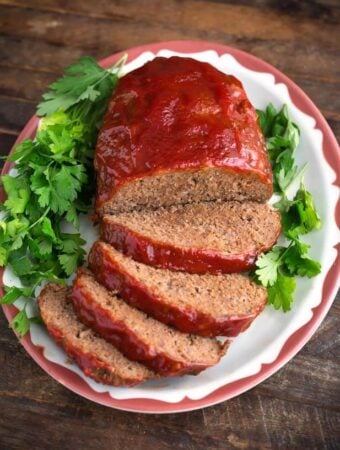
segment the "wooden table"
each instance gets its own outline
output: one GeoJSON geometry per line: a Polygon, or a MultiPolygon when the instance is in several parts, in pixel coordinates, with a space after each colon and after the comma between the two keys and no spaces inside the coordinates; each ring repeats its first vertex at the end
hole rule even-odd
{"type": "MultiPolygon", "coordinates": [[[[33,113],[41,94],[68,64],[85,54],[100,58],[130,47],[154,41],[180,39],[200,39],[218,42],[245,50],[273,64],[300,85],[322,111],[338,138],[340,134],[339,63],[340,45],[339,27],[340,3],[336,0],[300,1],[243,0],[239,1],[206,0],[122,1],[96,0],[0,0],[0,146],[2,155],[8,152],[22,127],[33,113]]],[[[48,376],[31,360],[9,329],[4,316],[0,315],[1,364],[0,387],[0,449],[16,449],[188,449],[333,449],[340,448],[340,394],[339,371],[340,349],[339,343],[340,303],[335,303],[319,330],[301,352],[286,366],[264,383],[239,397],[208,409],[175,415],[152,415],[125,413],[94,404],[70,392],[48,376]]]]}

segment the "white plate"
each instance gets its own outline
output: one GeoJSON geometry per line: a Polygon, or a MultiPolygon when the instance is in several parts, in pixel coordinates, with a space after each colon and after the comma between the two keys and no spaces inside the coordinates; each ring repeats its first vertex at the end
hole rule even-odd
{"type": "MultiPolygon", "coordinates": [[[[83,379],[90,389],[96,393],[107,393],[114,400],[151,399],[169,403],[179,403],[187,399],[195,401],[203,399],[220,388],[237,381],[260,373],[262,366],[275,362],[289,337],[311,320],[314,308],[320,305],[325,278],[336,258],[335,244],[340,240],[334,214],[339,191],[333,183],[336,177],[335,172],[327,162],[323,153],[323,133],[315,128],[316,120],[303,112],[293,103],[285,83],[277,83],[273,74],[253,70],[242,65],[230,51],[223,54],[219,51],[209,50],[191,53],[179,53],[172,50],[162,49],[158,51],[144,51],[124,67],[126,73],[144,64],[156,56],[188,56],[198,60],[208,62],[224,73],[233,75],[242,81],[249,98],[255,107],[262,109],[271,101],[278,109],[286,102],[293,119],[301,129],[301,141],[296,153],[296,162],[301,167],[308,162],[308,166],[305,176],[305,184],[312,194],[323,224],[320,230],[311,233],[303,240],[311,245],[311,256],[322,263],[322,273],[311,280],[298,278],[295,301],[291,311],[287,313],[275,310],[269,305],[247,331],[235,338],[227,354],[218,365],[207,370],[195,377],[187,376],[180,378],[151,381],[136,387],[130,388],[109,387],[95,382],[83,374],[76,365],[70,363],[63,351],[53,342],[43,326],[33,325],[30,332],[32,344],[43,348],[44,358],[77,374],[83,379]]],[[[88,249],[98,236],[97,232],[84,216],[81,220],[81,234],[86,239],[88,249]]],[[[4,274],[4,284],[11,285],[17,282],[7,267],[4,274]]],[[[20,307],[21,301],[15,304],[20,307]]]]}

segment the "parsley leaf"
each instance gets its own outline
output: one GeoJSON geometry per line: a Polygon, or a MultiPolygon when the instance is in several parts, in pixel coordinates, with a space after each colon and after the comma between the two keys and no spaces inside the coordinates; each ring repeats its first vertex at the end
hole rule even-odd
{"type": "Polygon", "coordinates": [[[305,188],[304,184],[301,182],[300,187],[292,201],[289,201],[286,196],[283,195],[282,199],[274,205],[280,209],[281,213],[283,231],[287,237],[292,238],[311,232],[312,230],[320,228],[321,222],[314,205],[312,195],[305,188]]]}
{"type": "Polygon", "coordinates": [[[258,259],[256,265],[258,269],[256,270],[256,274],[259,280],[263,286],[270,286],[274,284],[277,278],[278,271],[280,267],[281,263],[281,259],[284,248],[282,247],[274,247],[272,250],[265,254],[262,254],[258,259]]]}
{"type": "Polygon", "coordinates": [[[55,232],[52,226],[52,224],[50,218],[46,217],[44,217],[42,222],[41,225],[41,231],[45,236],[49,237],[52,241],[52,242],[56,242],[58,240],[55,232]]]}
{"type": "Polygon", "coordinates": [[[293,245],[289,247],[284,256],[284,261],[287,271],[291,276],[298,275],[303,277],[306,276],[310,279],[320,273],[321,267],[320,263],[310,258],[306,254],[309,247],[304,244],[302,244],[298,241],[295,241],[293,245]]]}
{"type": "Polygon", "coordinates": [[[79,234],[62,234],[62,239],[58,245],[61,252],[63,253],[59,255],[59,261],[63,269],[67,275],[71,275],[81,263],[85,254],[85,252],[82,247],[86,242],[81,238],[79,234]]]}
{"type": "Polygon", "coordinates": [[[290,276],[286,276],[279,272],[275,282],[272,286],[268,287],[268,299],[269,303],[273,305],[276,310],[282,308],[285,313],[291,309],[291,305],[293,301],[293,294],[296,288],[296,282],[295,278],[290,276]]]}
{"type": "Polygon", "coordinates": [[[0,303],[1,304],[13,304],[18,298],[22,296],[29,297],[33,294],[33,292],[32,288],[21,288],[14,286],[11,287],[5,286],[5,290],[6,294],[1,298],[0,303]]]}
{"type": "Polygon", "coordinates": [[[78,62],[72,65],[65,70],[65,75],[57,81],[50,85],[50,91],[43,95],[43,100],[38,106],[37,113],[39,116],[50,115],[55,112],[61,110],[66,111],[71,107],[83,101],[96,102],[100,100],[107,99],[110,95],[117,82],[118,77],[116,73],[112,73],[102,68],[90,57],[82,57],[78,62]]]}
{"type": "Polygon", "coordinates": [[[22,337],[26,334],[30,327],[30,320],[27,315],[25,308],[18,312],[18,313],[10,323],[10,326],[14,328],[19,335],[21,337],[22,337]]]}
{"type": "Polygon", "coordinates": [[[22,178],[13,177],[9,175],[5,175],[1,177],[1,178],[4,189],[7,195],[7,199],[3,205],[9,210],[10,210],[12,214],[18,214],[23,213],[28,202],[30,197],[30,188],[28,183],[26,179],[22,178]]]}
{"type": "Polygon", "coordinates": [[[74,273],[77,268],[81,263],[82,260],[81,257],[83,255],[76,253],[72,254],[63,254],[59,256],[59,260],[61,265],[63,269],[67,275],[72,275],[70,274],[74,273]]]}

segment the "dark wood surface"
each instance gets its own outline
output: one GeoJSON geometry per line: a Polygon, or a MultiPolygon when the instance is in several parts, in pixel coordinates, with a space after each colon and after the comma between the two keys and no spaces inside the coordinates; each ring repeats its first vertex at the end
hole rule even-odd
{"type": "MultiPolygon", "coordinates": [[[[245,50],[273,64],[300,85],[321,110],[338,138],[340,134],[339,61],[339,30],[340,4],[338,0],[229,1],[215,0],[114,1],[104,0],[0,0],[0,154],[8,152],[22,127],[34,112],[36,104],[47,85],[59,75],[64,67],[82,55],[89,54],[98,59],[129,47],[156,41],[176,39],[200,39],[218,42],[245,50]]],[[[42,371],[30,358],[9,329],[4,316],[0,314],[0,449],[193,449],[340,449],[340,418],[339,347],[340,306],[336,301],[319,330],[299,354],[279,372],[257,387],[237,398],[203,410],[173,415],[152,415],[125,413],[94,404],[68,391],[42,371]]]]}

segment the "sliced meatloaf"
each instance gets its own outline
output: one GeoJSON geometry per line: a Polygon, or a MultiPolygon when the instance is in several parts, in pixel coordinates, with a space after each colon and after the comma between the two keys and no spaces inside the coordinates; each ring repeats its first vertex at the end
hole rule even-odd
{"type": "Polygon", "coordinates": [[[81,269],[75,279],[70,297],[73,301],[76,312],[81,321],[92,328],[115,346],[127,357],[132,360],[141,362],[152,370],[164,376],[174,376],[186,374],[196,374],[207,368],[216,364],[226,351],[228,342],[222,343],[213,339],[182,333],[148,316],[137,309],[133,308],[97,282],[89,271],[81,269]]]}
{"type": "Polygon", "coordinates": [[[101,222],[101,237],[116,248],[139,262],[173,270],[181,270],[192,273],[227,273],[245,271],[253,268],[258,255],[272,247],[275,243],[281,231],[280,214],[268,205],[251,202],[242,203],[236,202],[208,202],[204,203],[173,207],[165,209],[137,211],[115,215],[104,215],[101,222]]]}
{"type": "Polygon", "coordinates": [[[209,274],[201,275],[170,271],[165,269],[159,269],[139,263],[123,255],[106,243],[97,241],[93,246],[89,255],[89,265],[97,280],[109,290],[118,291],[125,301],[164,323],[172,325],[181,331],[206,336],[235,336],[241,331],[247,328],[254,319],[263,309],[267,300],[267,292],[265,288],[257,285],[244,275],[237,274],[213,275],[209,274]]]}
{"type": "Polygon", "coordinates": [[[116,348],[93,332],[93,331],[78,320],[73,309],[72,303],[67,299],[68,289],[64,286],[53,284],[48,284],[39,295],[38,302],[39,307],[42,318],[46,325],[49,333],[54,339],[78,365],[86,375],[101,383],[117,386],[132,386],[151,378],[155,378],[156,374],[137,362],[132,362],[122,355],[116,348]]]}
{"type": "Polygon", "coordinates": [[[229,200],[253,200],[263,202],[270,198],[272,191],[272,174],[264,138],[260,129],[256,112],[249,101],[240,81],[217,70],[209,64],[182,57],[163,58],[159,57],[122,78],[110,102],[97,143],[95,161],[98,182],[97,201],[97,213],[115,213],[133,210],[220,199],[229,200]]]}

